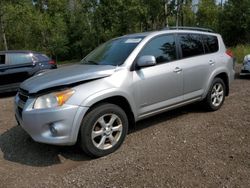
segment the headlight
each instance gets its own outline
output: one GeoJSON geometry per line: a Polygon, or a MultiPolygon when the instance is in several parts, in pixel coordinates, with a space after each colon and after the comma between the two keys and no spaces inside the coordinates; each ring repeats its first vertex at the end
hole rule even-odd
{"type": "Polygon", "coordinates": [[[73,95],[75,91],[71,89],[68,89],[63,91],[57,92],[55,92],[38,97],[35,102],[33,108],[36,109],[52,108],[61,106],[73,95]]]}

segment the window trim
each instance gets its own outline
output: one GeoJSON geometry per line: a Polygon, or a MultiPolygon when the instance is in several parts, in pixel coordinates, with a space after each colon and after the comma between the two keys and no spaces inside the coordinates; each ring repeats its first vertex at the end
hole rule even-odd
{"type": "Polygon", "coordinates": [[[138,54],[136,56],[130,68],[130,71],[136,71],[142,69],[149,68],[147,67],[141,67],[140,69],[136,67],[136,63],[138,59],[140,56],[141,51],[145,48],[148,43],[155,39],[159,37],[166,36],[170,36],[171,34],[174,38],[175,43],[176,59],[168,62],[164,62],[159,64],[154,65],[154,67],[157,66],[176,61],[180,59],[180,54],[178,49],[177,38],[177,33],[169,33],[165,34],[162,34],[155,36],[148,40],[140,50],[138,54]]]}

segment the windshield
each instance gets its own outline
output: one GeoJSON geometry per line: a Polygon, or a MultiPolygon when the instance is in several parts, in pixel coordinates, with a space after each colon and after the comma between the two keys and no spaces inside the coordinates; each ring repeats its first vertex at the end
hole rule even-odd
{"type": "Polygon", "coordinates": [[[114,39],[107,42],[103,44],[97,48],[81,61],[81,63],[86,64],[106,65],[110,65],[117,66],[122,65],[127,58],[130,54],[141,41],[144,37],[135,37],[131,38],[127,37],[123,37],[123,38],[114,39]]]}

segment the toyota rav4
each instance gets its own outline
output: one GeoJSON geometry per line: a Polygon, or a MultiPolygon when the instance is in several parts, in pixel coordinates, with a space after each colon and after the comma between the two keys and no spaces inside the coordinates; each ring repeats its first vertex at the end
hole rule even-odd
{"type": "Polygon", "coordinates": [[[118,149],[125,139],[129,126],[140,120],[168,110],[199,101],[203,101],[208,109],[214,111],[220,108],[229,92],[229,88],[235,74],[232,53],[227,50],[220,35],[205,29],[180,28],[176,29],[167,29],[160,31],[132,34],[113,39],[101,45],[88,55],[78,64],[47,72],[33,77],[22,83],[15,99],[16,109],[16,118],[26,132],[37,142],[59,145],[72,145],[79,141],[84,152],[91,156],[100,157],[111,153],[118,149]]]}

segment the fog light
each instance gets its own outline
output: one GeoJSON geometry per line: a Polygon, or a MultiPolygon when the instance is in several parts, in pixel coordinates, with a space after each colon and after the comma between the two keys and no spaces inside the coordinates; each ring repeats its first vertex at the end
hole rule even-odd
{"type": "Polygon", "coordinates": [[[54,125],[55,124],[51,124],[49,127],[49,129],[53,136],[55,136],[57,134],[57,130],[54,125]]]}

